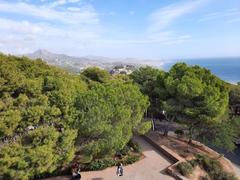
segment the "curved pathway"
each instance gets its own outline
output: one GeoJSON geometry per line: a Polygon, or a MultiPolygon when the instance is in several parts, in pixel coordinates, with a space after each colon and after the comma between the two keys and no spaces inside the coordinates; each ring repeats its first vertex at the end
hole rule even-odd
{"type": "MultiPolygon", "coordinates": [[[[165,157],[165,156],[159,153],[154,147],[149,144],[143,139],[139,137],[135,138],[135,139],[139,144],[142,148],[145,158],[132,165],[131,165],[124,167],[124,176],[120,177],[116,176],[116,167],[108,168],[104,170],[100,171],[95,171],[83,172],[81,173],[82,177],[82,180],[173,180],[174,178],[170,176],[169,176],[165,173],[165,169],[171,164],[165,157]]],[[[65,180],[70,179],[67,177],[57,177],[53,178],[49,178],[49,180],[65,180]]]]}

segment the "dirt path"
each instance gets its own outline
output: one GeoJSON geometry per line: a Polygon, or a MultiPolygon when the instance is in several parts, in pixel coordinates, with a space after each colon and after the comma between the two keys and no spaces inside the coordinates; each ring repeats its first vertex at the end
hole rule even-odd
{"type": "MultiPolygon", "coordinates": [[[[116,169],[115,167],[104,169],[106,170],[99,171],[83,172],[81,173],[82,177],[82,180],[173,180],[174,178],[167,175],[164,170],[171,164],[168,160],[153,147],[144,140],[142,138],[138,137],[138,138],[134,139],[139,143],[142,148],[145,158],[132,165],[131,165],[124,167],[124,176],[120,177],[116,176],[116,169]]],[[[65,180],[70,179],[67,177],[58,177],[54,178],[50,178],[47,180],[65,180]]]]}

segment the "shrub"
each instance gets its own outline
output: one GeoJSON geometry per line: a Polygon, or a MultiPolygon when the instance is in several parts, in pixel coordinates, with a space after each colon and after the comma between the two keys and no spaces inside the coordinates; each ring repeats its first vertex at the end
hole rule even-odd
{"type": "Polygon", "coordinates": [[[85,155],[82,157],[81,158],[79,162],[83,164],[86,164],[91,162],[93,157],[90,155],[85,155]]]}
{"type": "MultiPolygon", "coordinates": [[[[83,165],[83,169],[86,170],[94,171],[95,170],[100,170],[104,169],[108,167],[115,166],[118,162],[115,160],[111,158],[106,158],[104,159],[97,159],[87,164],[83,165]]],[[[140,155],[128,155],[130,156],[126,156],[122,161],[123,164],[125,165],[132,164],[134,163],[140,159],[140,155]]]]}
{"type": "Polygon", "coordinates": [[[200,180],[210,180],[207,174],[206,176],[202,177],[200,177],[200,180]]]}
{"type": "Polygon", "coordinates": [[[183,137],[184,133],[184,131],[179,129],[175,130],[174,132],[177,136],[178,138],[183,137]]]}
{"type": "Polygon", "coordinates": [[[195,160],[192,160],[188,162],[193,166],[191,167],[196,167],[198,164],[199,163],[195,160]]]}
{"type": "Polygon", "coordinates": [[[131,155],[133,156],[128,156],[123,162],[124,165],[131,164],[132,164],[139,160],[140,158],[140,156],[138,155],[131,155]]]}
{"type": "Polygon", "coordinates": [[[120,152],[122,155],[128,155],[131,149],[130,148],[127,144],[120,152]]]}
{"type": "Polygon", "coordinates": [[[135,152],[140,153],[142,151],[141,146],[137,143],[131,140],[128,142],[128,146],[132,147],[135,152]]]}
{"type": "Polygon", "coordinates": [[[110,159],[99,159],[95,160],[88,164],[83,168],[86,170],[101,170],[106,168],[112,166],[116,165],[116,161],[112,159],[108,158],[110,159]]]}
{"type": "Polygon", "coordinates": [[[178,135],[183,135],[185,133],[183,132],[185,131],[178,129],[173,132],[178,135]]]}
{"type": "Polygon", "coordinates": [[[237,178],[232,174],[230,174],[226,172],[220,172],[218,175],[218,177],[217,175],[215,179],[218,180],[216,179],[225,180],[237,180],[237,178]]]}
{"type": "Polygon", "coordinates": [[[142,135],[147,133],[152,127],[152,122],[149,120],[147,120],[138,125],[138,127],[136,129],[137,134],[142,135]]]}
{"type": "Polygon", "coordinates": [[[209,157],[205,155],[198,155],[196,160],[203,168],[208,174],[212,180],[237,180],[237,178],[235,176],[224,171],[220,163],[216,160],[209,157]]]}
{"type": "Polygon", "coordinates": [[[182,162],[178,164],[177,163],[177,168],[180,173],[184,176],[188,176],[192,173],[194,168],[193,167],[191,164],[192,163],[186,162],[182,162]]]}

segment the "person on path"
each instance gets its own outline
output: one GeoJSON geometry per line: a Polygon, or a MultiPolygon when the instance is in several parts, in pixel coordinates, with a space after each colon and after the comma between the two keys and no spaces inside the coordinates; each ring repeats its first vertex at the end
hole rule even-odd
{"type": "Polygon", "coordinates": [[[75,165],[72,171],[72,180],[80,180],[81,179],[80,168],[79,169],[78,165],[75,164],[75,165]]]}
{"type": "Polygon", "coordinates": [[[117,176],[123,176],[123,167],[122,163],[118,163],[117,168],[117,176]]]}

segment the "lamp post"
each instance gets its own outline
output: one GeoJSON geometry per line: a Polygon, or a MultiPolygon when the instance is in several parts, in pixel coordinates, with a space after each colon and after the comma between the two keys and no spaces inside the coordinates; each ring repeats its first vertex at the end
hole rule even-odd
{"type": "Polygon", "coordinates": [[[168,122],[166,121],[168,121],[167,117],[166,112],[165,110],[162,110],[162,114],[163,114],[165,119],[163,119],[167,122],[164,123],[164,136],[168,136],[168,122]]]}
{"type": "Polygon", "coordinates": [[[153,118],[151,119],[152,123],[152,130],[155,131],[155,127],[153,118]]]}
{"type": "Polygon", "coordinates": [[[164,110],[162,110],[162,114],[165,115],[166,113],[166,111],[164,110]]]}

